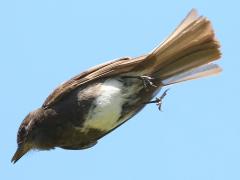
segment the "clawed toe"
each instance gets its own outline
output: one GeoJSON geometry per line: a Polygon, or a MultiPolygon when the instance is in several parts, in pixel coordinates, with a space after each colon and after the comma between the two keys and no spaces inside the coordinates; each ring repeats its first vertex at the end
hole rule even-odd
{"type": "Polygon", "coordinates": [[[148,102],[147,104],[151,103],[155,103],[158,107],[159,111],[162,111],[162,103],[165,96],[166,96],[169,89],[166,89],[163,94],[159,97],[156,98],[156,100],[148,102]]]}
{"type": "Polygon", "coordinates": [[[154,80],[154,78],[147,76],[139,76],[139,79],[142,80],[143,84],[145,88],[152,87],[158,87],[151,81],[154,80]]]}

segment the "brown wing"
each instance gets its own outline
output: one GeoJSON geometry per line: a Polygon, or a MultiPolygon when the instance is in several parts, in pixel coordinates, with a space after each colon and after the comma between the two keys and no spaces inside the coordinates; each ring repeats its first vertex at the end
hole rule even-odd
{"type": "Polygon", "coordinates": [[[42,106],[44,108],[50,107],[59,101],[73,90],[80,86],[95,80],[101,78],[107,77],[124,73],[129,72],[140,62],[145,61],[143,60],[147,57],[146,56],[142,56],[137,58],[132,58],[126,57],[128,58],[122,58],[109,62],[95,66],[84,72],[76,76],[62,84],[53,91],[47,98],[42,106]]]}
{"type": "MultiPolygon", "coordinates": [[[[202,16],[198,16],[196,10],[192,10],[174,32],[162,43],[148,55],[143,56],[136,58],[123,58],[97,66],[90,69],[73,78],[61,85],[48,97],[42,107],[48,107],[53,105],[76,88],[87,83],[97,79],[121,74],[136,71],[164,80],[173,77],[179,77],[180,74],[188,71],[197,72],[192,70],[209,63],[220,58],[219,42],[215,38],[213,29],[209,20],[202,16]]],[[[214,74],[220,71],[219,66],[214,66],[214,71],[206,71],[214,74]]],[[[202,70],[206,73],[205,68],[199,70],[202,70]]],[[[200,75],[211,75],[209,73],[200,75]]],[[[191,76],[190,79],[194,76],[191,76]]]]}

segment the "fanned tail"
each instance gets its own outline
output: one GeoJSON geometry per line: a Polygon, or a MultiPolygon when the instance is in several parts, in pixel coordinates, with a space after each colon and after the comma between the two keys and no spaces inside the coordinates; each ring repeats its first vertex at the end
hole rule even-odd
{"type": "Polygon", "coordinates": [[[194,79],[219,73],[222,69],[217,65],[211,63],[220,58],[221,54],[219,49],[220,47],[219,43],[216,39],[210,21],[204,17],[198,16],[196,10],[193,9],[176,29],[165,41],[152,51],[146,59],[148,59],[150,67],[146,68],[148,70],[147,74],[162,80],[163,85],[167,85],[188,80],[194,79]]]}

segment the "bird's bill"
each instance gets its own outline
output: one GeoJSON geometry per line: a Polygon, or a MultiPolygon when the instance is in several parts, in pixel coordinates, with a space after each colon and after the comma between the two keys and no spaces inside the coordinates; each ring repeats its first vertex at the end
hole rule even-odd
{"type": "Polygon", "coordinates": [[[30,149],[28,146],[22,145],[23,146],[19,146],[14,155],[12,158],[11,162],[15,164],[18,160],[26,154],[30,149]]]}

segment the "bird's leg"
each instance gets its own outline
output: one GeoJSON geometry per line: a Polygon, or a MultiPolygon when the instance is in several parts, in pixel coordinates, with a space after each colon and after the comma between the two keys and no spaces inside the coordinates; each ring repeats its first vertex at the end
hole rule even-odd
{"type": "Polygon", "coordinates": [[[162,111],[162,104],[163,98],[167,95],[167,91],[170,89],[166,89],[163,94],[159,97],[155,98],[157,99],[146,103],[147,104],[151,103],[155,103],[158,107],[159,111],[162,111]]]}
{"type": "Polygon", "coordinates": [[[144,87],[146,88],[151,87],[155,87],[156,88],[157,87],[152,81],[155,79],[149,76],[123,76],[123,78],[136,78],[142,81],[144,87]]]}

